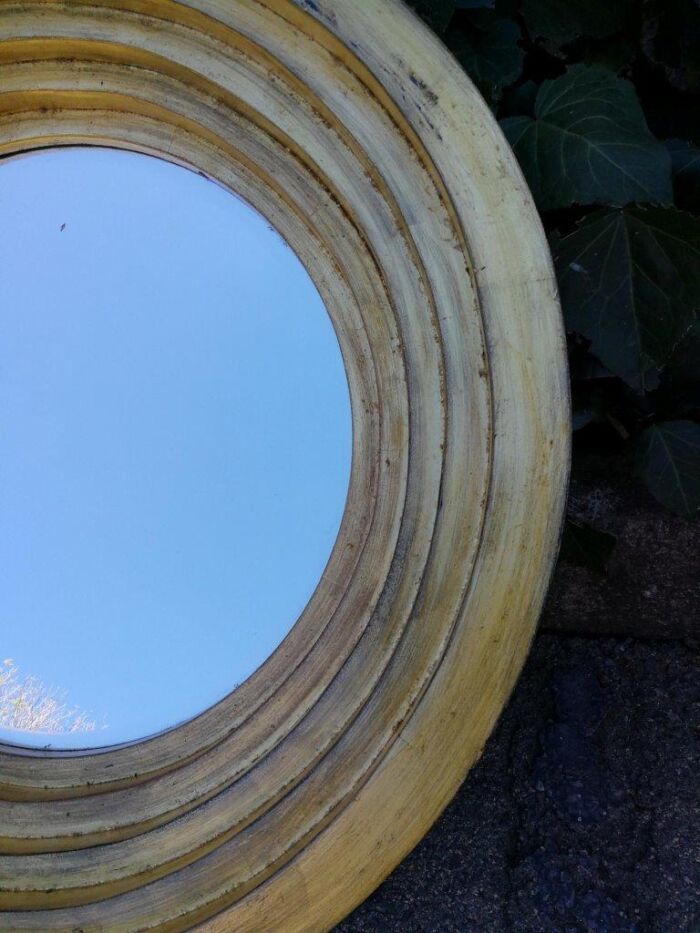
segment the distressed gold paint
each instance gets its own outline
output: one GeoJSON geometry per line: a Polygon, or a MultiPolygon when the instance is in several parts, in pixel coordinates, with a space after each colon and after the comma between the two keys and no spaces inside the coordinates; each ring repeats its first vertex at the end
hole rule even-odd
{"type": "Polygon", "coordinates": [[[0,747],[0,929],[45,931],[230,930],[326,931],[373,890],[428,829],[477,758],[524,662],[557,548],[568,466],[568,385],[559,305],[546,242],[521,173],[484,102],[441,44],[398,0],[27,0],[0,0],[0,154],[75,142],[113,145],[153,153],[197,170],[238,192],[264,214],[293,247],[318,286],[336,328],[348,374],[353,412],[353,466],[347,506],[334,552],[316,592],[287,639],[255,674],[228,697],[189,723],[146,741],[93,753],[49,753],[0,747]]]}

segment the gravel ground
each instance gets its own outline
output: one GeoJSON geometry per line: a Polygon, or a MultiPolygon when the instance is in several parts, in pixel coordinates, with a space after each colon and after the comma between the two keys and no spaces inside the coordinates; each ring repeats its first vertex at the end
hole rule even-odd
{"type": "Polygon", "coordinates": [[[686,641],[590,637],[540,633],[514,694],[485,752],[442,817],[416,849],[363,905],[336,928],[336,933],[487,931],[491,933],[572,933],[698,933],[700,926],[700,669],[696,646],[686,641]]]}

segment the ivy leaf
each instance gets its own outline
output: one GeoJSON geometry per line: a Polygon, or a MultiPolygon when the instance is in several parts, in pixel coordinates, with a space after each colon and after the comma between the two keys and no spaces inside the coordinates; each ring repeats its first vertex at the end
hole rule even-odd
{"type": "Polygon", "coordinates": [[[516,80],[521,75],[524,52],[517,43],[521,36],[519,26],[513,21],[499,16],[490,9],[478,9],[457,16],[446,33],[445,42],[487,100],[493,105],[500,99],[502,88],[516,80]]]}
{"type": "Polygon", "coordinates": [[[584,522],[567,518],[564,527],[560,555],[562,560],[592,569],[603,574],[616,543],[616,538],[612,535],[598,530],[584,522]]]}
{"type": "Polygon", "coordinates": [[[693,517],[700,508],[700,425],[686,420],[679,420],[659,423],[648,428],[638,438],[635,451],[636,470],[656,499],[671,510],[687,517],[693,517]]]}
{"type": "Polygon", "coordinates": [[[543,210],[567,207],[573,204],[607,204],[621,206],[633,201],[670,203],[672,199],[669,155],[664,146],[653,137],[647,128],[642,110],[631,83],[602,68],[577,65],[558,78],[543,82],[536,97],[534,119],[527,116],[509,117],[502,121],[502,127],[519,160],[539,208],[543,210]]]}
{"type": "Polygon", "coordinates": [[[666,141],[666,147],[671,157],[674,193],[678,205],[700,214],[700,148],[690,142],[678,139],[671,139],[666,141]]]}
{"type": "Polygon", "coordinates": [[[457,6],[456,0],[408,0],[408,3],[423,20],[436,32],[442,34],[447,28],[454,13],[457,6]]]}
{"type": "Polygon", "coordinates": [[[619,31],[623,28],[627,10],[627,4],[618,0],[522,0],[522,15],[532,39],[543,38],[556,47],[566,44],[579,36],[603,37],[619,31]]]}
{"type": "Polygon", "coordinates": [[[659,372],[671,355],[676,345],[693,323],[696,308],[700,303],[700,219],[672,208],[630,206],[620,210],[610,209],[597,211],[585,218],[571,234],[563,238],[553,237],[552,245],[567,328],[591,340],[592,353],[611,371],[637,390],[648,391],[658,386],[659,372]]]}

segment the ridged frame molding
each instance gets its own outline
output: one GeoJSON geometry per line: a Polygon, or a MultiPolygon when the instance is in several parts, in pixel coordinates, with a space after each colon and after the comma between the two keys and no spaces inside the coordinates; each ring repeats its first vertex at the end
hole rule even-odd
{"type": "Polygon", "coordinates": [[[335,326],[348,375],[353,417],[352,479],[340,533],[319,587],[285,641],[247,681],[216,705],[179,728],[131,745],[75,754],[0,747],[0,929],[46,931],[283,931],[327,931],[371,892],[427,831],[479,755],[526,657],[558,545],[569,458],[569,407],[564,337],[548,247],[528,189],[494,118],[464,73],[433,34],[397,0],[0,0],[0,155],[57,145],[98,144],[151,153],[195,169],[243,196],[281,232],[313,277],[335,326]]]}

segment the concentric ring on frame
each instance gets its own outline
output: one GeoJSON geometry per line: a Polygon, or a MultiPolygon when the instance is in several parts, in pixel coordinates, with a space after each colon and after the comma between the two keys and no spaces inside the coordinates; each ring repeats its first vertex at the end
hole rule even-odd
{"type": "MultiPolygon", "coordinates": [[[[151,151],[193,166],[241,193],[285,235],[315,279],[338,331],[351,385],[355,443],[350,499],[332,561],[312,601],[286,642],[242,688],[191,723],[144,743],[91,755],[38,756],[5,751],[0,759],[0,848],[0,875],[14,879],[0,891],[0,902],[17,928],[49,929],[62,923],[187,925],[247,896],[307,851],[376,782],[375,776],[407,746],[408,723],[448,665],[440,663],[466,633],[465,599],[479,607],[472,570],[489,545],[483,529],[490,505],[492,443],[490,377],[496,342],[488,355],[476,293],[497,307],[496,285],[470,257],[476,233],[465,224],[424,141],[439,144],[437,86],[389,57],[390,96],[368,67],[371,41],[360,59],[332,33],[345,16],[355,37],[365,14],[356,2],[315,4],[317,20],[285,1],[186,4],[139,2],[9,4],[0,9],[0,149],[94,140],[151,151]],[[337,18],[324,24],[324,9],[337,18]]],[[[557,458],[565,447],[555,415],[543,409],[539,435],[555,437],[547,456],[557,458]]],[[[504,402],[517,408],[504,383],[496,393],[496,411],[516,439],[504,402]]],[[[516,667],[524,656],[530,620],[512,636],[516,667]]],[[[546,285],[547,261],[541,260],[537,290],[527,298],[532,269],[522,268],[525,302],[546,285]]],[[[428,40],[403,10],[400,22],[410,40],[428,40]]],[[[542,486],[539,495],[557,521],[557,493],[542,486]]],[[[474,611],[474,657],[485,647],[474,611]]],[[[495,473],[500,484],[511,467],[507,453],[495,473]]],[[[513,676],[501,671],[498,696],[513,676]]],[[[542,318],[557,339],[551,310],[542,318]]],[[[531,377],[524,358],[521,383],[531,377]]],[[[544,544],[536,560],[551,559],[544,544]]],[[[539,582],[528,597],[537,604],[539,582]]]]}

